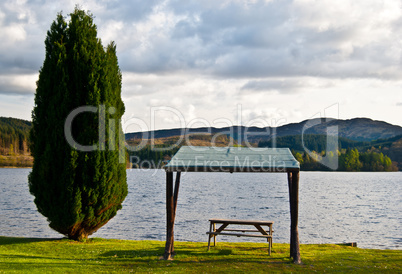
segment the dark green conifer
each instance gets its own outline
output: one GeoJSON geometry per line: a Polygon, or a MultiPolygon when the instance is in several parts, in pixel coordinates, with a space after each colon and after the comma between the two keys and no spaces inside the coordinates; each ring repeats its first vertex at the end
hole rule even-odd
{"type": "Polygon", "coordinates": [[[29,188],[39,212],[47,217],[50,227],[72,239],[79,240],[85,239],[109,221],[121,207],[127,193],[125,162],[125,150],[120,120],[125,110],[121,97],[121,74],[118,64],[114,42],[110,44],[105,49],[98,38],[96,26],[93,22],[93,16],[77,8],[70,16],[70,21],[66,22],[63,16],[59,14],[49,30],[45,41],[46,53],[44,62],[39,75],[35,97],[35,105],[32,113],[33,125],[30,136],[32,143],[31,151],[34,157],[34,165],[29,177],[29,188]],[[71,115],[73,110],[85,106],[77,115],[71,115]]]}

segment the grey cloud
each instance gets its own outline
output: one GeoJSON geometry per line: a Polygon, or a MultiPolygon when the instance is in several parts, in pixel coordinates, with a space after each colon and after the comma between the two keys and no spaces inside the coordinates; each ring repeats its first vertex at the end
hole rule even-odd
{"type": "Polygon", "coordinates": [[[275,1],[268,4],[261,1],[247,8],[243,4],[232,2],[226,5],[220,6],[218,1],[211,5],[211,1],[206,1],[208,4],[191,5],[184,12],[180,5],[173,1],[171,8],[180,15],[185,14],[187,17],[179,22],[176,26],[174,36],[180,33],[182,38],[186,35],[199,37],[205,44],[210,43],[219,43],[219,45],[239,45],[250,46],[255,39],[259,45],[261,42],[258,38],[263,38],[271,36],[269,40],[276,40],[274,35],[270,36],[272,32],[276,32],[276,29],[286,23],[288,17],[290,16],[286,7],[290,1],[275,1]]]}
{"type": "MultiPolygon", "coordinates": [[[[0,10],[4,11],[4,17],[1,23],[3,27],[10,26],[14,24],[18,24],[25,29],[26,37],[23,41],[17,41],[8,48],[3,48],[0,53],[0,73],[22,73],[38,71],[42,64],[44,59],[44,42],[47,31],[59,12],[66,16],[73,11],[74,6],[68,7],[54,4],[54,1],[47,0],[43,1],[28,1],[24,4],[10,3],[3,2],[0,6],[0,10]]],[[[155,6],[163,2],[162,0],[149,0],[147,1],[137,0],[131,1],[105,1],[99,2],[98,6],[90,7],[82,6],[82,8],[87,9],[94,14],[96,23],[107,23],[108,20],[122,20],[129,25],[132,22],[137,22],[145,19],[152,11],[155,6]]]]}
{"type": "Polygon", "coordinates": [[[273,47],[277,48],[281,47],[284,37],[280,30],[273,28],[282,24],[281,16],[285,16],[279,7],[275,12],[270,10],[274,4],[265,5],[261,1],[258,5],[265,8],[260,9],[255,6],[246,11],[240,4],[230,4],[224,7],[210,1],[194,2],[183,6],[179,3],[171,1],[169,7],[180,16],[187,16],[179,21],[163,42],[157,39],[149,41],[151,46],[149,51],[136,56],[125,53],[123,68],[138,72],[173,72],[179,70],[192,70],[197,73],[218,75],[231,77],[236,76],[245,77],[243,67],[246,72],[266,75],[259,64],[252,64],[256,61],[249,55],[257,55],[256,59],[261,60],[261,55],[264,51],[253,52],[253,48],[262,49],[273,47]],[[250,66],[247,68],[245,62],[250,66]]]}
{"type": "MultiPolygon", "coordinates": [[[[0,46],[0,74],[10,74],[21,73],[23,74],[37,72],[42,64],[44,57],[44,42],[46,34],[46,29],[42,29],[43,23],[48,18],[49,14],[43,12],[44,6],[37,6],[42,2],[28,2],[26,6],[20,7],[14,7],[10,2],[8,5],[5,3],[0,4],[0,8],[4,13],[4,18],[0,23],[2,38],[2,43],[0,46]],[[14,33],[13,30],[18,30],[20,33],[14,33]]],[[[50,26],[50,19],[47,28],[50,26]]],[[[13,5],[17,5],[15,1],[13,5]]]]}
{"type": "Polygon", "coordinates": [[[35,90],[25,87],[18,86],[8,83],[2,83],[2,81],[0,81],[0,94],[7,95],[27,95],[31,96],[34,94],[35,90]]]}
{"type": "Polygon", "coordinates": [[[285,79],[287,80],[255,80],[249,81],[244,85],[241,88],[241,90],[262,91],[276,91],[280,93],[286,93],[297,92],[298,89],[305,86],[305,83],[301,81],[289,79],[285,79]]]}
{"type": "Polygon", "coordinates": [[[302,17],[304,11],[295,10],[292,1],[273,1],[268,3],[260,1],[246,7],[238,2],[225,2],[225,5],[215,1],[190,1],[185,4],[180,1],[168,1],[168,7],[177,15],[183,17],[167,35],[165,41],[149,41],[152,46],[149,51],[139,56],[131,57],[132,66],[126,68],[138,72],[162,72],[171,73],[175,71],[188,70],[195,73],[210,74],[215,76],[243,78],[252,77],[268,77],[277,76],[286,77],[298,75],[337,78],[402,78],[400,64],[395,64],[395,56],[386,51],[390,41],[376,40],[361,44],[354,40],[360,36],[359,32],[367,26],[361,22],[339,27],[329,27],[323,31],[306,26],[300,26],[295,23],[295,13],[300,12],[297,16],[302,17]],[[350,52],[346,51],[346,47],[350,47],[350,52]]]}
{"type": "Polygon", "coordinates": [[[402,106],[402,102],[398,102],[397,104],[396,102],[396,106],[402,106]]]}
{"type": "Polygon", "coordinates": [[[40,50],[36,52],[30,51],[29,49],[25,52],[16,51],[9,54],[0,54],[0,72],[2,75],[13,74],[27,74],[31,73],[38,72],[40,68],[43,63],[44,58],[44,54],[38,54],[38,52],[43,53],[40,50]]]}
{"type": "Polygon", "coordinates": [[[101,3],[104,4],[102,11],[98,14],[93,14],[103,20],[111,19],[116,20],[122,20],[126,22],[137,22],[143,20],[152,12],[153,8],[164,1],[160,0],[149,0],[145,1],[141,0],[132,0],[128,1],[105,1],[101,3]]]}
{"type": "MultiPolygon", "coordinates": [[[[146,18],[152,11],[156,5],[163,3],[163,0],[149,0],[145,1],[141,0],[124,0],[122,1],[96,1],[94,5],[90,5],[94,3],[86,2],[79,4],[80,8],[87,10],[95,16],[95,20],[106,21],[111,19],[116,20],[122,20],[126,22],[137,22],[146,18]]],[[[47,18],[48,22],[44,26],[48,28],[53,20],[55,19],[58,12],[62,12],[63,16],[68,16],[69,13],[73,11],[75,3],[71,2],[67,5],[69,6],[57,5],[53,0],[44,0],[40,1],[28,1],[27,6],[32,12],[37,15],[38,19],[43,22],[43,17],[47,18]]]]}
{"type": "MultiPolygon", "coordinates": [[[[390,31],[389,38],[377,39],[375,33],[368,40],[364,31],[373,26],[360,19],[347,24],[330,24],[324,29],[318,29],[302,22],[317,20],[344,20],[340,18],[326,18],[316,6],[313,11],[290,0],[280,1],[241,1],[191,0],[187,1],[175,0],[129,1],[99,1],[93,6],[82,6],[93,12],[99,29],[105,29],[113,21],[122,22],[123,29],[111,39],[116,41],[120,66],[124,72],[163,74],[185,73],[193,75],[206,75],[218,78],[243,78],[264,79],[272,77],[286,78],[308,76],[324,78],[363,78],[402,79],[402,50],[394,37],[402,25],[402,17],[394,21],[390,26],[384,25],[384,30],[390,31]],[[169,19],[176,24],[165,26],[157,20],[153,24],[161,24],[155,29],[159,32],[141,37],[136,29],[148,24],[148,20],[155,12],[169,15],[169,19]],[[124,45],[121,51],[119,41],[124,45]],[[361,38],[369,42],[359,42],[361,38]]],[[[66,7],[55,5],[53,1],[28,1],[23,5],[26,16],[21,16],[18,8],[9,8],[11,5],[0,4],[0,9],[6,14],[2,24],[23,23],[27,37],[24,41],[17,41],[13,45],[0,47],[0,74],[21,73],[31,73],[39,70],[44,58],[44,39],[52,21],[56,18],[56,14],[63,9],[65,15],[73,10],[73,3],[69,3],[66,7]]],[[[251,81],[244,88],[255,90],[275,88],[288,92],[298,87],[285,86],[265,81],[251,81]]]]}

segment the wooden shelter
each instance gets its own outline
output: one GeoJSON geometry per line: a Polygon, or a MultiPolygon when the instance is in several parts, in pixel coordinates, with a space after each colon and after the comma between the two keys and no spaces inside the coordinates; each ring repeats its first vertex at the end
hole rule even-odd
{"type": "Polygon", "coordinates": [[[299,163],[293,156],[288,148],[256,148],[234,147],[205,147],[183,146],[173,157],[170,161],[164,168],[166,172],[166,200],[167,232],[164,259],[169,260],[173,258],[174,254],[174,222],[175,220],[181,172],[278,172],[287,173],[289,191],[290,211],[291,222],[290,227],[290,255],[294,263],[301,263],[299,247],[298,224],[299,181],[299,175],[300,167],[299,163]],[[175,184],[173,177],[173,172],[176,172],[175,184]]]}

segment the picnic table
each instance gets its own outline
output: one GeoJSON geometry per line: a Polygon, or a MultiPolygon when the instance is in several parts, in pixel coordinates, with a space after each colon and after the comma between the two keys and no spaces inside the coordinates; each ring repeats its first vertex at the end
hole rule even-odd
{"type": "Polygon", "coordinates": [[[272,228],[274,221],[246,220],[222,219],[210,219],[210,229],[208,233],[208,250],[210,250],[210,246],[211,238],[215,239],[214,240],[214,247],[216,244],[216,236],[219,235],[232,236],[243,237],[247,237],[266,238],[269,246],[268,252],[271,256],[273,230],[272,228]],[[246,225],[253,226],[255,229],[235,228],[228,228],[229,225],[246,226],[246,225]],[[220,224],[220,228],[216,228],[216,224],[220,224]],[[264,229],[263,226],[267,226],[268,230],[264,229]],[[257,232],[261,234],[254,234],[257,232]]]}

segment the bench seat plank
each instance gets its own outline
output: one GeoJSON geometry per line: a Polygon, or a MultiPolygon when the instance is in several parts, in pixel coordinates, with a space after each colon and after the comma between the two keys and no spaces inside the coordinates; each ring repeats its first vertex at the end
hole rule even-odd
{"type": "Polygon", "coordinates": [[[239,232],[259,232],[259,230],[253,229],[224,229],[224,231],[228,231],[239,232]]]}
{"type": "Polygon", "coordinates": [[[236,233],[232,233],[218,232],[207,232],[207,234],[212,235],[225,235],[230,236],[247,237],[251,237],[268,238],[272,238],[272,236],[270,235],[261,235],[263,234],[258,235],[254,234],[236,233]]]}
{"type": "Polygon", "coordinates": [[[209,221],[213,223],[221,223],[238,224],[251,225],[255,224],[262,225],[271,225],[275,222],[271,221],[252,220],[248,220],[226,219],[210,219],[209,221]]]}

